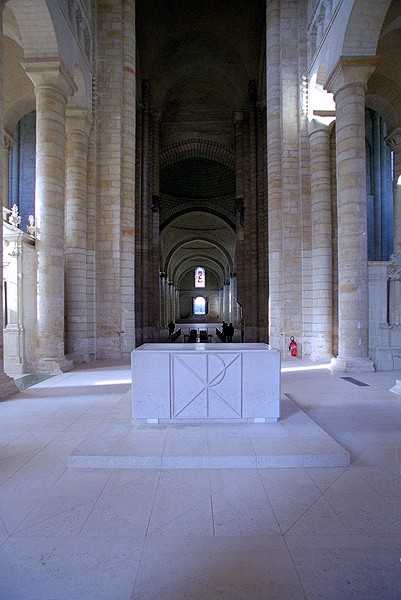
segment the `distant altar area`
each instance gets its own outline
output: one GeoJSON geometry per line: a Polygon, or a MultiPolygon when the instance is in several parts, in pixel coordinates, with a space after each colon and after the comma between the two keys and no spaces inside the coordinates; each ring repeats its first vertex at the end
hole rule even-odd
{"type": "Polygon", "coordinates": [[[219,343],[213,344],[191,343],[189,344],[145,344],[135,349],[131,354],[132,390],[132,416],[136,422],[154,423],[173,422],[246,422],[261,423],[278,421],[280,416],[281,378],[280,374],[281,364],[280,352],[265,343],[219,343]]]}

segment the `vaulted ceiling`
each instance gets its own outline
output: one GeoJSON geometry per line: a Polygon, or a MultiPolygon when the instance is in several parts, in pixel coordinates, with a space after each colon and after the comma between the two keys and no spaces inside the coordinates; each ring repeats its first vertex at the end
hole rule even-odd
{"type": "Polygon", "coordinates": [[[233,115],[247,104],[249,80],[259,80],[264,44],[264,0],[249,2],[234,0],[191,2],[184,0],[139,0],[136,4],[139,78],[149,81],[151,110],[160,118],[160,189],[161,269],[174,278],[176,284],[192,269],[201,264],[216,276],[216,282],[221,286],[235,269],[236,224],[235,203],[235,147],[233,115]]]}

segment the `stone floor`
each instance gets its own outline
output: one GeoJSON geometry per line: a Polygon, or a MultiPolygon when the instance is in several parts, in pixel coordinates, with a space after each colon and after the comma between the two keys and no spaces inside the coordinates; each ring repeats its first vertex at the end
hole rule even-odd
{"type": "Polygon", "coordinates": [[[316,427],[349,456],[350,466],[297,466],[209,468],[168,468],[168,463],[146,468],[71,468],[79,449],[103,428],[120,440],[123,434],[132,435],[129,406],[130,365],[96,363],[41,381],[0,403],[0,594],[1,600],[146,600],[216,599],[395,600],[401,598],[401,396],[390,391],[401,373],[353,373],[351,378],[295,359],[282,362],[282,388],[285,410],[277,427],[288,432],[291,419],[296,420],[295,430],[300,435],[299,422],[304,422],[304,454],[309,444],[308,428],[316,427]]]}

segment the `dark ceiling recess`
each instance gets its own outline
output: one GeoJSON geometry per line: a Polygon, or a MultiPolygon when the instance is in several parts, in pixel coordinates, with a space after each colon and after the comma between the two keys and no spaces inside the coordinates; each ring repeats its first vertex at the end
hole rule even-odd
{"type": "Polygon", "coordinates": [[[202,158],[188,158],[170,165],[162,169],[160,173],[160,193],[179,198],[198,199],[204,199],[215,198],[235,194],[235,174],[233,170],[217,162],[202,158]]]}

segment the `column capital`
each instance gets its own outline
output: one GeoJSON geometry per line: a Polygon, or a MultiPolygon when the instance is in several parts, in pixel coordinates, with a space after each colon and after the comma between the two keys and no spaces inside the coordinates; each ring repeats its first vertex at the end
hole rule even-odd
{"type": "Polygon", "coordinates": [[[9,152],[14,144],[16,143],[14,137],[5,130],[4,129],[3,144],[3,148],[9,152]]]}
{"type": "Polygon", "coordinates": [[[52,87],[60,91],[66,97],[71,95],[78,89],[72,77],[63,63],[58,58],[26,59],[22,64],[27,74],[36,88],[43,87],[52,87]]]}
{"type": "Polygon", "coordinates": [[[330,92],[335,96],[342,90],[353,85],[359,85],[365,88],[368,80],[374,71],[380,59],[376,56],[341,56],[329,75],[324,85],[324,89],[330,92]]]}
{"type": "Polygon", "coordinates": [[[401,127],[396,127],[398,128],[395,128],[386,136],[385,141],[388,146],[392,149],[393,149],[401,144],[401,127]]]}
{"type": "Polygon", "coordinates": [[[87,108],[69,107],[67,105],[66,112],[66,129],[67,133],[77,130],[87,135],[89,135],[93,120],[91,112],[87,108]]]}
{"type": "Polygon", "coordinates": [[[329,134],[330,126],[335,120],[335,116],[324,117],[320,117],[309,121],[308,126],[308,135],[310,136],[317,132],[322,131],[329,134]]]}

